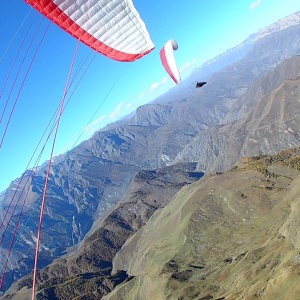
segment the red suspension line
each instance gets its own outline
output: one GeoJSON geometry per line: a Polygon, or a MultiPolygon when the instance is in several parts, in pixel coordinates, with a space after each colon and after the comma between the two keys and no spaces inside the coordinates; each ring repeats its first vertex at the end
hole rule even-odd
{"type": "Polygon", "coordinates": [[[57,120],[54,138],[52,146],[51,153],[48,165],[43,195],[40,212],[39,224],[36,245],[35,257],[33,277],[32,300],[35,300],[36,286],[37,264],[38,260],[38,256],[40,244],[41,226],[42,226],[43,214],[45,205],[46,195],[47,188],[50,174],[53,156],[55,144],[58,132],[60,122],[62,113],[63,112],[64,104],[69,87],[69,84],[72,72],[77,54],[79,45],[80,44],[80,40],[78,40],[74,54],[69,71],[68,77],[66,83],[65,88],[61,102],[57,120]]]}

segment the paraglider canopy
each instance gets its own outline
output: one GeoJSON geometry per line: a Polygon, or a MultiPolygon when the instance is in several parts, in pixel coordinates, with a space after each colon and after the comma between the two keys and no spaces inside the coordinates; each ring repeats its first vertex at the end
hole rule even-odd
{"type": "Polygon", "coordinates": [[[197,82],[195,85],[196,88],[199,88],[208,83],[206,82],[197,82]]]}
{"type": "Polygon", "coordinates": [[[170,39],[160,51],[160,55],[161,61],[165,69],[170,76],[176,84],[180,84],[181,80],[177,65],[175,59],[174,54],[174,50],[178,50],[178,46],[177,42],[173,39],[170,39]]]}
{"type": "Polygon", "coordinates": [[[40,12],[63,29],[90,47],[97,51],[114,60],[130,62],[140,58],[150,52],[154,49],[154,45],[150,38],[149,34],[144,23],[135,8],[131,0],[82,0],[78,1],[70,0],[24,0],[30,5],[40,12]]]}

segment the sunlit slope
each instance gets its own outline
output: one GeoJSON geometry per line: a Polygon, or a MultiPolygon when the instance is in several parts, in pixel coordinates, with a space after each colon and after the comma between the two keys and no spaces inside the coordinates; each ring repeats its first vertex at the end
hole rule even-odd
{"type": "Polygon", "coordinates": [[[276,155],[245,159],[229,172],[209,177],[184,188],[174,197],[173,201],[160,212],[156,213],[145,226],[132,237],[117,255],[114,262],[114,271],[125,269],[134,277],[131,281],[120,286],[104,299],[241,299],[300,299],[299,274],[300,270],[299,237],[300,181],[300,164],[299,150],[293,149],[276,155]]]}
{"type": "Polygon", "coordinates": [[[234,105],[233,109],[229,114],[229,119],[236,118],[238,112],[244,116],[237,121],[232,122],[219,126],[212,127],[199,133],[193,141],[187,145],[177,156],[177,161],[187,161],[192,160],[198,162],[198,168],[208,172],[212,172],[228,170],[236,161],[242,157],[252,156],[262,154],[275,154],[282,150],[300,145],[300,133],[299,129],[300,121],[299,117],[300,113],[300,56],[296,56],[285,61],[275,69],[258,79],[255,84],[251,86],[242,98],[234,105]]]}

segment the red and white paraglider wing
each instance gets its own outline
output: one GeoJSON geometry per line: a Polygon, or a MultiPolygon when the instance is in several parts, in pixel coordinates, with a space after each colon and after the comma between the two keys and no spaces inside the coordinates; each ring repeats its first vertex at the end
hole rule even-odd
{"type": "Polygon", "coordinates": [[[76,0],[25,0],[25,1],[63,29],[90,47],[97,51],[114,60],[130,62],[140,58],[154,49],[154,45],[151,39],[144,23],[140,17],[131,0],[76,0]]]}
{"type": "Polygon", "coordinates": [[[178,50],[178,45],[176,41],[172,39],[170,39],[160,51],[160,55],[161,61],[165,69],[172,79],[173,79],[176,84],[180,84],[181,80],[178,68],[175,59],[174,54],[174,50],[178,50]]]}

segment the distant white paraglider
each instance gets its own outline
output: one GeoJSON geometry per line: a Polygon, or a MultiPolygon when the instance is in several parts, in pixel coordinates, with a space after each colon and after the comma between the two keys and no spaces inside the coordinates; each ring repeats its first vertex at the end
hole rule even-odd
{"type": "Polygon", "coordinates": [[[174,51],[178,49],[178,44],[174,39],[170,39],[160,51],[160,55],[161,61],[164,67],[167,72],[177,85],[181,84],[181,79],[174,55],[174,51]]]}

